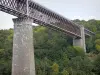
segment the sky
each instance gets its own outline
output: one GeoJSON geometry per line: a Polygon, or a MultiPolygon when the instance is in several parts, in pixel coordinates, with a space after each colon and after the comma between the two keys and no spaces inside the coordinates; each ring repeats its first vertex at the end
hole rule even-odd
{"type": "MultiPolygon", "coordinates": [[[[100,0],[32,0],[44,6],[49,9],[50,9],[63,16],[66,17],[66,18],[71,20],[76,19],[84,20],[95,19],[100,20],[100,0]]],[[[12,18],[15,18],[15,16],[10,15],[6,13],[0,11],[0,29],[6,29],[13,28],[13,23],[12,18]]]]}

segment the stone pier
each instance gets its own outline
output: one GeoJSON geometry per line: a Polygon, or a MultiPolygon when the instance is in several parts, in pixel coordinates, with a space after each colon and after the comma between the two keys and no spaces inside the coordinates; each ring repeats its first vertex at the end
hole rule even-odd
{"type": "Polygon", "coordinates": [[[84,49],[84,52],[86,52],[86,50],[85,39],[84,26],[81,26],[80,28],[81,34],[81,38],[73,38],[73,46],[78,46],[84,49]]]}
{"type": "Polygon", "coordinates": [[[12,67],[12,75],[35,75],[35,64],[34,55],[33,40],[33,34],[32,23],[32,19],[26,18],[15,18],[14,20],[13,18],[14,26],[14,30],[13,45],[13,52],[12,67]]]}

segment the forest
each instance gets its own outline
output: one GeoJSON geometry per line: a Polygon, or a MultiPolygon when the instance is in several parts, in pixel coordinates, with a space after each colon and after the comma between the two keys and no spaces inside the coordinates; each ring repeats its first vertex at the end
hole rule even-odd
{"type": "MultiPolygon", "coordinates": [[[[67,35],[62,34],[61,32],[52,30],[48,28],[42,26],[38,26],[34,28],[33,29],[33,33],[34,41],[33,39],[34,45],[35,53],[34,51],[35,57],[35,63],[36,75],[100,75],[100,20],[98,20],[92,19],[87,21],[83,20],[79,20],[77,19],[72,21],[80,25],[84,25],[87,28],[95,33],[95,35],[91,37],[86,37],[86,54],[82,48],[75,46],[72,45],[72,38],[67,35]]],[[[12,54],[13,42],[13,29],[7,29],[3,30],[4,29],[0,30],[0,75],[11,75],[12,54]]]]}

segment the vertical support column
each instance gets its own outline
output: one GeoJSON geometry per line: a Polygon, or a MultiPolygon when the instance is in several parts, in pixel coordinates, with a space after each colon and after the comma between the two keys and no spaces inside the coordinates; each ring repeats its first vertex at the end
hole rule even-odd
{"type": "Polygon", "coordinates": [[[32,23],[32,19],[26,18],[15,18],[17,19],[13,19],[14,25],[14,30],[13,45],[13,52],[12,67],[12,75],[35,75],[35,66],[34,55],[33,40],[33,34],[32,23]]]}
{"type": "Polygon", "coordinates": [[[84,26],[81,26],[80,28],[81,34],[81,38],[73,38],[73,44],[74,46],[78,46],[84,49],[84,52],[86,52],[86,50],[85,39],[84,26]]]}

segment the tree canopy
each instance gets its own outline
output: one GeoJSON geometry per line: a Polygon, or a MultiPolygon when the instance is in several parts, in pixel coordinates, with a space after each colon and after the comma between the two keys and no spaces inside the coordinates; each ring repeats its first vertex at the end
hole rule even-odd
{"type": "MultiPolygon", "coordinates": [[[[84,50],[82,48],[75,46],[72,45],[72,41],[74,39],[70,37],[61,33],[61,32],[54,31],[48,28],[40,26],[33,28],[34,45],[35,53],[35,61],[36,71],[36,75],[100,75],[100,20],[94,20],[94,19],[86,21],[84,20],[79,20],[77,19],[72,21],[75,22],[79,24],[79,25],[83,25],[87,28],[94,32],[95,32],[95,36],[90,37],[86,37],[86,45],[87,53],[84,53],[84,50]]],[[[11,70],[12,54],[13,36],[13,29],[8,29],[10,30],[0,30],[0,75],[11,75],[11,70]]]]}

